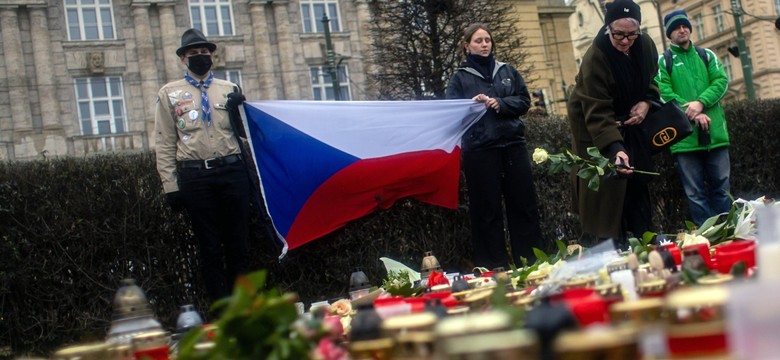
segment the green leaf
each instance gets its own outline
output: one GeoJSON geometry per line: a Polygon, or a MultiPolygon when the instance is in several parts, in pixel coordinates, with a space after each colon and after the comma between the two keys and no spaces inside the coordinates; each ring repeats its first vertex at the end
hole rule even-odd
{"type": "Polygon", "coordinates": [[[732,275],[736,278],[744,278],[746,273],[747,267],[746,262],[744,261],[740,261],[735,263],[732,267],[729,272],[732,275]]]}
{"type": "Polygon", "coordinates": [[[637,253],[638,248],[639,250],[643,249],[643,247],[639,240],[637,238],[631,237],[633,238],[629,238],[628,241],[634,253],[637,253]]]}
{"type": "Polygon", "coordinates": [[[691,221],[687,220],[685,220],[686,229],[689,231],[696,227],[696,224],[691,221]]]}
{"type": "Polygon", "coordinates": [[[719,215],[715,215],[707,219],[698,230],[697,229],[696,235],[702,235],[703,232],[707,230],[714,225],[717,221],[719,217],[719,215]]]}
{"type": "Polygon", "coordinates": [[[578,171],[577,176],[583,179],[588,180],[596,173],[594,169],[590,167],[583,167],[578,171]]]}
{"type": "Polygon", "coordinates": [[[568,254],[567,246],[566,245],[563,241],[559,240],[555,240],[555,243],[560,253],[568,254]]]}
{"type": "Polygon", "coordinates": [[[597,192],[599,189],[600,183],[600,179],[598,176],[594,176],[588,180],[588,188],[592,190],[597,192]]]}
{"type": "Polygon", "coordinates": [[[602,156],[598,148],[596,147],[588,147],[586,150],[587,154],[592,157],[595,158],[597,158],[602,157],[602,156]]]}
{"type": "Polygon", "coordinates": [[[645,246],[649,244],[657,235],[656,233],[648,231],[645,231],[642,235],[642,242],[643,246],[645,246]]]}
{"type": "Polygon", "coordinates": [[[548,259],[548,255],[543,251],[535,247],[532,248],[532,249],[536,258],[541,260],[545,261],[548,259]]]}

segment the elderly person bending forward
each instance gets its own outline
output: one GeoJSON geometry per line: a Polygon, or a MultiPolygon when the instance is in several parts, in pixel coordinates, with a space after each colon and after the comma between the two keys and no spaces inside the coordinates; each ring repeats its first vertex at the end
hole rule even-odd
{"type": "Polygon", "coordinates": [[[660,94],[653,78],[657,71],[657,49],[651,38],[640,31],[641,16],[640,7],[631,0],[618,0],[607,5],[605,22],[585,55],[567,108],[573,141],[573,152],[582,157],[587,157],[586,148],[596,146],[603,155],[618,165],[618,175],[604,180],[598,192],[589,189],[585,180],[579,179],[573,171],[574,201],[582,226],[582,241],[587,245],[610,238],[614,239],[617,245],[625,248],[627,231],[638,237],[652,228],[652,214],[646,178],[639,177],[644,175],[634,174],[631,168],[649,170],[653,167],[649,152],[640,140],[641,132],[638,125],[644,121],[650,107],[648,100],[657,100],[660,94]]]}

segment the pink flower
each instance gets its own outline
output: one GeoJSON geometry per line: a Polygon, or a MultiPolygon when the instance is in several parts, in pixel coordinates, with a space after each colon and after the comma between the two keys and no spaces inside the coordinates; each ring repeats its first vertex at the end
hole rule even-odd
{"type": "Polygon", "coordinates": [[[324,329],[326,334],[325,338],[336,339],[340,339],[343,335],[344,332],[340,317],[336,316],[326,316],[323,320],[322,324],[322,328],[324,329]]]}
{"type": "Polygon", "coordinates": [[[319,360],[348,360],[347,351],[343,347],[339,346],[332,341],[324,337],[313,351],[311,358],[319,360]]]}

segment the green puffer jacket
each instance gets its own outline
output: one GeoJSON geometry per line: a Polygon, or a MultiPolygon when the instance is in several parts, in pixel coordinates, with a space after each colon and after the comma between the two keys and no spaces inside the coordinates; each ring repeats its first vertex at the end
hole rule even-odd
{"type": "Polygon", "coordinates": [[[664,55],[659,55],[659,71],[655,79],[659,87],[661,98],[665,101],[675,100],[681,105],[698,100],[704,104],[704,113],[711,117],[710,132],[710,145],[700,145],[698,135],[699,129],[694,125],[694,133],[671,147],[672,154],[702,150],[708,150],[729,145],[729,140],[724,111],[720,103],[727,90],[728,80],[726,73],[716,55],[710,49],[705,49],[709,59],[708,67],[695,49],[692,41],[687,51],[678,45],[670,45],[673,58],[673,67],[671,77],[667,71],[664,55]]]}

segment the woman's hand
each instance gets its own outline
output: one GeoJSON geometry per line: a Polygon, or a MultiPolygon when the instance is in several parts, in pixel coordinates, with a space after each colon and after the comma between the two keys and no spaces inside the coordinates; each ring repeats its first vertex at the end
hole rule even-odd
{"type": "Polygon", "coordinates": [[[617,172],[624,175],[629,175],[633,173],[633,170],[631,170],[631,166],[629,162],[629,158],[627,154],[623,151],[619,151],[615,157],[615,163],[617,172]]]}
{"type": "Polygon", "coordinates": [[[629,119],[623,122],[624,125],[637,125],[641,124],[644,120],[650,108],[650,104],[646,101],[640,101],[631,108],[629,115],[629,119]]]}
{"type": "Polygon", "coordinates": [[[479,94],[474,97],[471,99],[476,101],[485,103],[485,107],[491,108],[498,112],[500,111],[500,105],[497,99],[495,98],[491,98],[488,96],[483,94],[479,94]]]}
{"type": "Polygon", "coordinates": [[[697,100],[695,100],[682,105],[686,110],[686,115],[690,118],[688,119],[694,120],[698,115],[702,113],[704,106],[702,102],[697,100]]]}
{"type": "Polygon", "coordinates": [[[473,100],[484,103],[491,98],[484,94],[478,94],[471,99],[473,100]]]}
{"type": "Polygon", "coordinates": [[[700,129],[704,131],[709,131],[711,120],[711,119],[707,114],[703,113],[699,113],[699,114],[695,116],[693,120],[700,129]]]}

